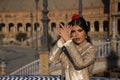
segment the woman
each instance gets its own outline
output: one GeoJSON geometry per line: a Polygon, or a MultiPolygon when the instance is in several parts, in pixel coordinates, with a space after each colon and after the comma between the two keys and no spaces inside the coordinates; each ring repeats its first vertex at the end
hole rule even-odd
{"type": "Polygon", "coordinates": [[[90,79],[92,72],[93,66],[95,61],[97,52],[97,48],[93,45],[92,44],[89,37],[88,38],[88,33],[89,29],[87,25],[86,26],[86,22],[82,16],[81,18],[78,14],[74,14],[72,18],[72,21],[68,24],[70,25],[66,27],[62,25],[61,24],[61,28],[57,28],[56,31],[56,32],[60,37],[60,38],[57,42],[52,49],[50,53],[50,59],[49,57],[50,62],[56,63],[61,62],[62,66],[62,69],[65,75],[65,79],[68,80],[90,80],[90,79]]]}

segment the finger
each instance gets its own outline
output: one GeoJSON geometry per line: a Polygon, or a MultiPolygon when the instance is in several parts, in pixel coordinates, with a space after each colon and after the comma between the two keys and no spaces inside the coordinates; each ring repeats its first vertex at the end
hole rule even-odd
{"type": "Polygon", "coordinates": [[[67,28],[71,27],[69,26],[71,25],[67,25],[67,28]]]}
{"type": "Polygon", "coordinates": [[[71,39],[73,40],[75,37],[72,36],[71,39]]]}
{"type": "Polygon", "coordinates": [[[60,24],[60,28],[64,30],[65,30],[65,26],[62,24],[60,24]]]}
{"type": "Polygon", "coordinates": [[[56,34],[60,35],[61,34],[61,30],[58,28],[55,29],[56,34]]]}
{"type": "Polygon", "coordinates": [[[64,27],[63,24],[60,23],[60,26],[63,27],[64,27]]]}

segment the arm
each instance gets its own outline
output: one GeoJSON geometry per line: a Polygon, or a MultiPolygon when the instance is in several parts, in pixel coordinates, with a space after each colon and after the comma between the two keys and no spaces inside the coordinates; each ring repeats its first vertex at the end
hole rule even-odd
{"type": "Polygon", "coordinates": [[[62,51],[61,47],[63,46],[63,45],[60,40],[57,42],[57,45],[56,43],[50,52],[49,58],[50,64],[51,62],[56,63],[60,61],[60,55],[62,51]]]}
{"type": "Polygon", "coordinates": [[[66,45],[62,48],[65,53],[73,65],[75,69],[79,70],[89,66],[90,65],[94,63],[96,56],[97,51],[96,47],[92,46],[87,50],[86,49],[84,53],[83,53],[79,51],[78,50],[75,46],[73,42],[71,42],[67,45],[66,45]]]}

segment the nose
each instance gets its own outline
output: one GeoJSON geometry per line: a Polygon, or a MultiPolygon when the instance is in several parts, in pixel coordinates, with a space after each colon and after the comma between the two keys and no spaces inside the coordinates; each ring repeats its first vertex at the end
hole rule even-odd
{"type": "Polygon", "coordinates": [[[74,35],[75,33],[75,36],[78,36],[78,31],[75,31],[74,35]]]}

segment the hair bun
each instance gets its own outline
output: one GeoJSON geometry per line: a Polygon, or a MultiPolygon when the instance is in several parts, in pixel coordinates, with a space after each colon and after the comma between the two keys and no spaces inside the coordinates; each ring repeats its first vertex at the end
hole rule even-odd
{"type": "Polygon", "coordinates": [[[72,20],[76,20],[80,18],[80,15],[78,14],[73,14],[72,19],[72,20]]]}

